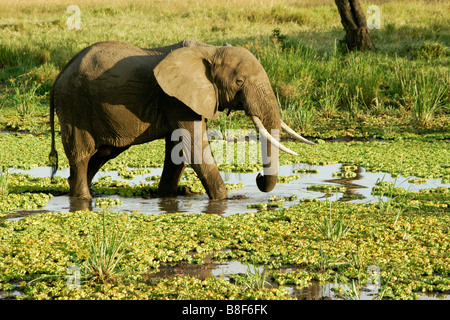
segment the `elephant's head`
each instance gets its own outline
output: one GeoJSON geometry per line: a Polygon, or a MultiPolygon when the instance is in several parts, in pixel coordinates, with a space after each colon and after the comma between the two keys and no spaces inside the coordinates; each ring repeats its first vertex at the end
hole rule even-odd
{"type": "Polygon", "coordinates": [[[233,110],[244,110],[247,115],[251,117],[262,138],[271,143],[261,143],[264,169],[264,175],[259,174],[256,180],[258,188],[265,193],[271,191],[276,185],[278,173],[278,149],[289,153],[296,154],[279,143],[279,131],[282,127],[292,136],[305,143],[315,144],[299,136],[281,120],[277,100],[264,69],[254,55],[244,48],[226,46],[228,47],[192,47],[175,50],[160,62],[153,72],[159,84],[165,93],[178,99],[188,106],[197,113],[209,119],[217,119],[217,112],[226,108],[233,110]]]}

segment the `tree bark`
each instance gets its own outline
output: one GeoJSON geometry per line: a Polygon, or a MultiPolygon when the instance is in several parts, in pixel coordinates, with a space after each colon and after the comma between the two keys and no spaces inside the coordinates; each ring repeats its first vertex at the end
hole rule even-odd
{"type": "Polygon", "coordinates": [[[358,0],[335,0],[341,19],[342,24],[346,32],[346,38],[347,46],[350,51],[358,50],[362,51],[367,50],[376,50],[370,36],[370,32],[367,26],[366,18],[358,0]]]}

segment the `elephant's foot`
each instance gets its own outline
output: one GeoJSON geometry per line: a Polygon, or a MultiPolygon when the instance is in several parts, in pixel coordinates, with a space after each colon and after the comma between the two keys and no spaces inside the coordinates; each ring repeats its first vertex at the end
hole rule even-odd
{"type": "Polygon", "coordinates": [[[79,200],[90,201],[93,197],[93,195],[88,187],[84,188],[79,187],[71,185],[69,195],[71,198],[79,200]]]}
{"type": "Polygon", "coordinates": [[[88,192],[87,194],[73,194],[69,193],[70,198],[76,199],[79,200],[89,201],[92,200],[93,196],[88,192]]]}
{"type": "Polygon", "coordinates": [[[88,199],[85,199],[71,196],[69,199],[70,203],[70,208],[69,208],[71,212],[83,210],[91,210],[93,209],[92,202],[92,198],[88,199]]]}
{"type": "Polygon", "coordinates": [[[214,188],[207,190],[207,193],[211,201],[212,200],[223,200],[228,198],[228,196],[225,185],[223,185],[223,187],[214,188]]]}

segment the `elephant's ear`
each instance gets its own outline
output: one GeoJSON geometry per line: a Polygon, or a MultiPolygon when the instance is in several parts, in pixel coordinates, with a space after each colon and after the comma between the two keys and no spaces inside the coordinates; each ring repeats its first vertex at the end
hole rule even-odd
{"type": "Polygon", "coordinates": [[[188,106],[198,114],[210,119],[217,119],[218,100],[215,88],[211,80],[210,70],[211,64],[209,59],[215,52],[216,48],[192,47],[186,47],[175,50],[169,54],[158,64],[154,70],[154,74],[158,83],[166,94],[176,98],[188,106]]]}

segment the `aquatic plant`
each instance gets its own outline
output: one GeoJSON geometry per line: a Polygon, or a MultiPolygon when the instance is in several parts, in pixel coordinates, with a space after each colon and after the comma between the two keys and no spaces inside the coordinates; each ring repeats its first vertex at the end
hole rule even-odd
{"type": "Polygon", "coordinates": [[[128,225],[123,231],[114,226],[107,231],[105,219],[105,212],[102,212],[102,220],[101,229],[97,226],[93,226],[88,223],[89,229],[88,237],[89,247],[89,254],[85,264],[86,272],[91,276],[94,281],[101,283],[107,283],[113,281],[117,273],[117,266],[120,261],[126,255],[121,250],[124,243],[128,225]]]}
{"type": "Polygon", "coordinates": [[[268,206],[268,204],[266,203],[260,203],[258,204],[247,204],[247,208],[255,208],[261,210],[267,210],[268,206]]]}
{"type": "Polygon", "coordinates": [[[317,217],[317,222],[313,222],[316,228],[325,240],[330,240],[333,242],[335,242],[342,238],[346,236],[348,232],[352,229],[353,223],[346,220],[346,216],[341,213],[335,213],[336,217],[333,217],[331,206],[331,201],[329,201],[330,207],[329,212],[321,217],[317,217]]]}
{"type": "Polygon", "coordinates": [[[281,208],[283,207],[285,201],[294,201],[297,199],[297,195],[292,195],[290,196],[282,197],[274,196],[270,197],[266,203],[251,204],[247,204],[247,208],[255,208],[259,210],[267,210],[281,208]]]}
{"type": "Polygon", "coordinates": [[[338,171],[340,172],[336,172],[332,173],[332,177],[347,178],[353,178],[357,176],[357,173],[352,171],[338,171]]]}
{"type": "Polygon", "coordinates": [[[291,181],[297,180],[301,178],[300,176],[296,175],[291,175],[289,176],[278,176],[278,178],[277,182],[280,183],[289,183],[291,181]]]}
{"type": "Polygon", "coordinates": [[[344,172],[352,171],[356,171],[358,168],[358,166],[356,165],[343,164],[341,168],[341,171],[346,171],[344,172]]]}
{"type": "Polygon", "coordinates": [[[49,200],[52,198],[52,194],[40,193],[32,193],[27,192],[19,194],[11,193],[4,197],[0,197],[0,216],[4,216],[11,212],[15,210],[31,210],[43,208],[47,205],[49,200]]]}
{"type": "Polygon", "coordinates": [[[95,206],[101,208],[106,208],[114,206],[118,206],[122,205],[123,201],[119,199],[101,198],[97,198],[95,201],[95,206]]]}
{"type": "Polygon", "coordinates": [[[293,173],[302,174],[317,174],[319,173],[319,169],[306,168],[304,169],[295,169],[294,168],[293,173]]]}
{"type": "Polygon", "coordinates": [[[268,276],[267,268],[263,267],[261,272],[260,268],[255,265],[251,264],[247,264],[247,269],[244,278],[245,279],[242,284],[244,290],[261,290],[265,288],[266,286],[270,286],[270,284],[267,280],[267,274],[268,276]]]}
{"type": "Polygon", "coordinates": [[[307,190],[316,191],[326,193],[340,192],[344,192],[348,189],[346,187],[338,185],[313,185],[307,187],[307,190]]]}
{"type": "Polygon", "coordinates": [[[357,200],[361,200],[367,198],[364,195],[360,194],[343,194],[341,198],[342,201],[357,200]]]}
{"type": "Polygon", "coordinates": [[[425,184],[427,181],[427,179],[420,178],[417,178],[413,179],[409,179],[408,182],[412,184],[425,184]]]}

